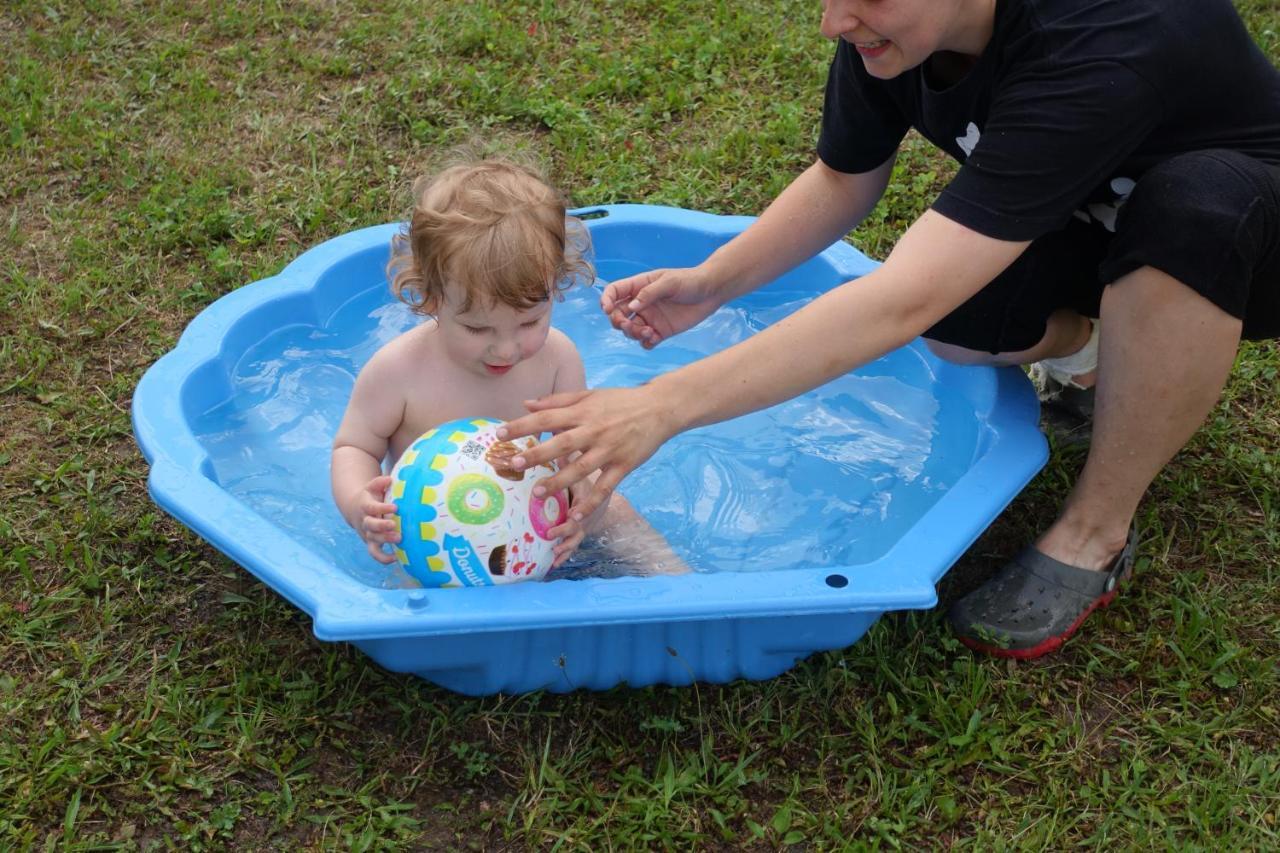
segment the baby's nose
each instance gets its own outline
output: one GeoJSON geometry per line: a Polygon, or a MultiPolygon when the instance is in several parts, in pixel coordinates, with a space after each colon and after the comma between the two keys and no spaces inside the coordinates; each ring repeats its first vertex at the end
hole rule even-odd
{"type": "Polygon", "coordinates": [[[518,347],[515,341],[505,341],[494,344],[491,350],[492,356],[496,359],[506,362],[514,361],[518,353],[518,347]]]}

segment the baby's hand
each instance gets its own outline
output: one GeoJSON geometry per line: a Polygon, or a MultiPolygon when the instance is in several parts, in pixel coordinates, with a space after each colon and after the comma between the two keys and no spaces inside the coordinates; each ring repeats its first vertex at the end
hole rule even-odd
{"type": "Polygon", "coordinates": [[[396,561],[394,554],[386,553],[381,546],[385,543],[398,543],[401,539],[397,520],[385,517],[396,513],[396,505],[385,501],[386,492],[392,481],[391,475],[382,475],[372,479],[360,492],[359,500],[361,523],[357,530],[372,557],[381,563],[388,564],[396,561]]]}
{"type": "MultiPolygon", "coordinates": [[[[555,556],[552,568],[556,568],[569,558],[577,549],[585,537],[586,529],[585,523],[572,508],[577,505],[589,495],[591,488],[589,480],[582,480],[568,488],[569,507],[566,522],[548,531],[551,537],[561,539],[552,549],[555,556]]],[[[567,460],[562,459],[557,461],[562,467],[567,460]]]]}
{"type": "Polygon", "coordinates": [[[570,517],[566,522],[550,530],[549,535],[560,540],[553,547],[553,558],[552,568],[558,567],[572,556],[584,539],[585,532],[580,522],[570,517]]]}

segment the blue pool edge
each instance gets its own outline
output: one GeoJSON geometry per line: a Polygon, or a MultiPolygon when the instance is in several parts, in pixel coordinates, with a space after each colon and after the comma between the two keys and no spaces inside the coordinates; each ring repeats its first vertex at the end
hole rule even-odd
{"type": "MultiPolygon", "coordinates": [[[[175,346],[146,372],[135,391],[131,413],[138,444],[151,466],[147,487],[156,503],[312,617],[316,636],[323,640],[356,642],[518,631],[850,614],[878,614],[888,610],[932,608],[937,603],[935,583],[1046,463],[1048,444],[1036,426],[1038,404],[1029,382],[1017,368],[992,369],[997,386],[994,405],[985,417],[994,437],[985,454],[879,560],[854,566],[645,578],[595,579],[506,586],[480,590],[385,590],[366,586],[274,527],[212,482],[207,456],[183,415],[179,391],[193,376],[221,358],[222,342],[231,328],[254,310],[273,301],[307,294],[323,269],[359,250],[387,244],[398,223],[353,231],[308,250],[273,277],[249,284],[220,298],[194,318],[175,346]],[[842,575],[847,582],[844,587],[833,586],[842,575]]],[[[698,228],[735,234],[748,219],[644,206],[601,206],[609,225],[661,216],[662,224],[696,223],[698,228]]],[[[851,277],[875,265],[844,242],[826,250],[851,277]]]]}

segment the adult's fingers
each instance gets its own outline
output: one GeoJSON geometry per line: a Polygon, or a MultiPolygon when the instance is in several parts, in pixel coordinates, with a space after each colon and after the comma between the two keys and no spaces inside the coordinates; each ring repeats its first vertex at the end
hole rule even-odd
{"type": "Polygon", "coordinates": [[[523,405],[531,412],[543,411],[549,409],[562,408],[570,406],[588,396],[591,392],[586,389],[577,391],[562,392],[542,397],[535,400],[529,400],[523,401],[523,405]]]}
{"type": "Polygon", "coordinates": [[[524,401],[525,407],[530,410],[531,414],[511,420],[499,426],[497,434],[500,439],[509,440],[527,436],[537,436],[543,433],[557,434],[574,425],[574,417],[570,407],[587,397],[591,392],[585,391],[564,392],[533,400],[524,401]]]}
{"type": "MultiPolygon", "coordinates": [[[[542,430],[551,430],[553,437],[513,457],[510,464],[518,470],[526,470],[561,457],[570,457],[574,461],[553,475],[537,483],[534,494],[545,495],[567,488],[595,472],[608,473],[607,469],[616,469],[604,484],[611,490],[627,474],[651,455],[666,437],[661,433],[667,428],[653,399],[654,391],[642,387],[629,389],[597,389],[568,408],[533,413],[506,425],[510,435],[526,435],[542,430]]],[[[572,508],[575,516],[588,517],[608,495],[597,493],[599,480],[583,506],[572,508]]]]}
{"type": "Polygon", "coordinates": [[[655,345],[661,341],[661,335],[656,329],[638,316],[622,320],[615,326],[626,336],[644,345],[648,343],[655,345]]]}
{"type": "Polygon", "coordinates": [[[634,326],[635,322],[638,318],[633,318],[631,315],[620,310],[615,310],[609,313],[610,322],[614,329],[622,331],[629,336],[631,336],[630,328],[634,326]]]}
{"type": "MultiPolygon", "coordinates": [[[[534,494],[540,496],[557,493],[561,490],[568,490],[575,484],[587,478],[600,464],[596,461],[597,453],[588,451],[561,469],[551,477],[540,481],[535,485],[534,494]]],[[[588,517],[598,502],[588,499],[581,503],[574,503],[570,510],[572,517],[580,519],[588,517]]],[[[542,449],[541,444],[538,449],[542,449]]]]}
{"type": "Polygon", "coordinates": [[[656,303],[667,297],[680,288],[686,278],[677,270],[659,270],[649,279],[632,290],[630,300],[623,299],[620,292],[614,304],[617,309],[630,314],[641,312],[646,306],[656,303]]]}
{"type": "Polygon", "coordinates": [[[663,338],[660,332],[653,327],[647,324],[633,322],[630,329],[625,331],[627,335],[638,342],[645,350],[650,350],[662,342],[663,338]]]}
{"type": "MultiPolygon", "coordinates": [[[[589,518],[602,504],[608,500],[617,486],[630,469],[623,470],[615,465],[601,470],[601,475],[596,479],[588,496],[579,502],[574,503],[571,510],[572,517],[579,520],[589,518]]],[[[546,490],[542,493],[553,493],[583,479],[601,466],[589,452],[553,477],[540,481],[535,487],[535,493],[540,489],[546,490]]]]}
{"type": "Polygon", "coordinates": [[[668,271],[665,269],[652,270],[612,282],[606,286],[601,297],[601,306],[605,313],[609,313],[616,309],[626,310],[626,306],[631,302],[640,291],[668,271]]]}
{"type": "MultiPolygon", "coordinates": [[[[591,391],[568,391],[533,400],[525,400],[525,408],[532,413],[498,426],[498,437],[510,441],[530,435],[540,435],[544,433],[558,434],[573,426],[572,414],[568,408],[588,395],[591,391]]],[[[538,458],[541,463],[556,457],[539,453],[538,458]]],[[[544,441],[539,447],[546,446],[544,441]]],[[[521,459],[517,456],[512,459],[521,459]]]]}
{"type": "Polygon", "coordinates": [[[589,438],[569,420],[565,409],[557,409],[546,412],[534,413],[508,423],[506,436],[500,429],[499,438],[541,434],[543,432],[552,432],[552,437],[510,457],[509,464],[517,471],[529,470],[539,465],[549,465],[562,457],[572,458],[589,438]],[[563,431],[552,423],[564,423],[568,428],[563,431]]]}
{"type": "MultiPolygon", "coordinates": [[[[562,457],[574,458],[578,442],[577,431],[570,431],[555,436],[524,452],[521,456],[513,458],[512,465],[518,470],[529,470],[539,466],[550,466],[558,459],[562,457]]],[[[560,473],[571,469],[572,463],[568,466],[557,466],[560,473]]],[[[569,480],[569,483],[576,483],[580,477],[569,480]]],[[[568,488],[568,482],[561,488],[568,488]]]]}
{"type": "Polygon", "coordinates": [[[624,469],[620,466],[613,465],[603,468],[600,475],[593,484],[591,495],[577,508],[584,518],[588,517],[601,505],[610,498],[617,487],[631,469],[624,469]]]}

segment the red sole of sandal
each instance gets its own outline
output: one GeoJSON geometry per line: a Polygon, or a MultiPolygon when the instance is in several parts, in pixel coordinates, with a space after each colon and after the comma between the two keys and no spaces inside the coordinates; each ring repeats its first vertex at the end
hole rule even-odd
{"type": "Polygon", "coordinates": [[[1035,659],[1058,650],[1071,637],[1090,614],[1099,608],[1108,606],[1117,595],[1119,589],[1114,589],[1097,598],[1062,634],[1049,637],[1033,647],[1022,649],[1011,649],[985,644],[967,637],[959,637],[960,641],[969,648],[1000,658],[1023,660],[1035,659]]]}

